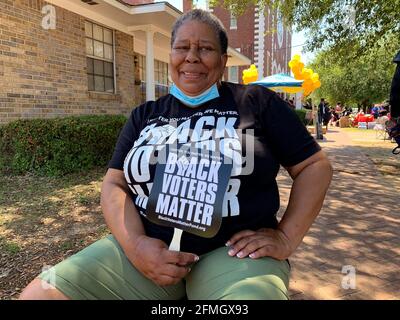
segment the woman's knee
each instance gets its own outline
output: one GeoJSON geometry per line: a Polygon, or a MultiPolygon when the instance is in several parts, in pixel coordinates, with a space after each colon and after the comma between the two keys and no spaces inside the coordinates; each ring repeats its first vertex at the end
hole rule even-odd
{"type": "Polygon", "coordinates": [[[70,299],[60,291],[43,280],[39,278],[36,278],[25,288],[19,297],[20,300],[68,300],[70,299]]]}
{"type": "Polygon", "coordinates": [[[238,282],[234,285],[227,288],[223,293],[221,299],[236,300],[289,300],[287,287],[282,280],[275,276],[264,276],[251,279],[245,279],[238,282]]]}

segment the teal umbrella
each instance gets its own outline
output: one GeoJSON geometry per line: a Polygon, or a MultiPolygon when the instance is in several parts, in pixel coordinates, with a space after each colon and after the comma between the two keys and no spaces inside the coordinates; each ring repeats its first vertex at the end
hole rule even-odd
{"type": "Polygon", "coordinates": [[[272,89],[275,91],[281,91],[289,93],[296,93],[302,91],[302,86],[303,80],[297,80],[290,76],[286,74],[280,73],[282,74],[277,74],[269,76],[257,81],[249,83],[250,84],[261,85],[272,89]]]}

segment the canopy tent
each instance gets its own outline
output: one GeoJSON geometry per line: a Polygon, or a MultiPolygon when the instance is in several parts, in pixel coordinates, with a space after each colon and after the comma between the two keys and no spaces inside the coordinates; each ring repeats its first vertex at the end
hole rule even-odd
{"type": "Polygon", "coordinates": [[[298,93],[303,90],[302,86],[303,80],[297,80],[290,76],[286,74],[280,73],[282,74],[277,74],[269,76],[251,83],[249,84],[263,85],[261,86],[267,87],[273,90],[278,92],[293,93],[298,93]]]}

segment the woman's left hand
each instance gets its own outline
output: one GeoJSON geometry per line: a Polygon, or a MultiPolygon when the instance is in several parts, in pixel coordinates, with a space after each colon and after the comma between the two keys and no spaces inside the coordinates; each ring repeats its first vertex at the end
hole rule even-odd
{"type": "Polygon", "coordinates": [[[230,240],[227,243],[230,247],[228,254],[240,258],[251,257],[249,258],[256,259],[261,257],[268,256],[280,260],[285,260],[291,255],[292,251],[289,240],[285,234],[279,229],[262,228],[256,231],[244,230],[239,232],[232,236],[230,240]]]}

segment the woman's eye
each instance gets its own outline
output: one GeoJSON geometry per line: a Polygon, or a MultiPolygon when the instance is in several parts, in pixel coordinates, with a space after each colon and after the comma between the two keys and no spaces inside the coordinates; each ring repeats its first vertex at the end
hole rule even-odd
{"type": "Polygon", "coordinates": [[[200,47],[200,51],[212,51],[213,49],[214,48],[208,47],[200,47]]]}
{"type": "Polygon", "coordinates": [[[178,46],[180,47],[175,47],[174,50],[180,51],[189,50],[189,48],[184,46],[178,46]]]}

